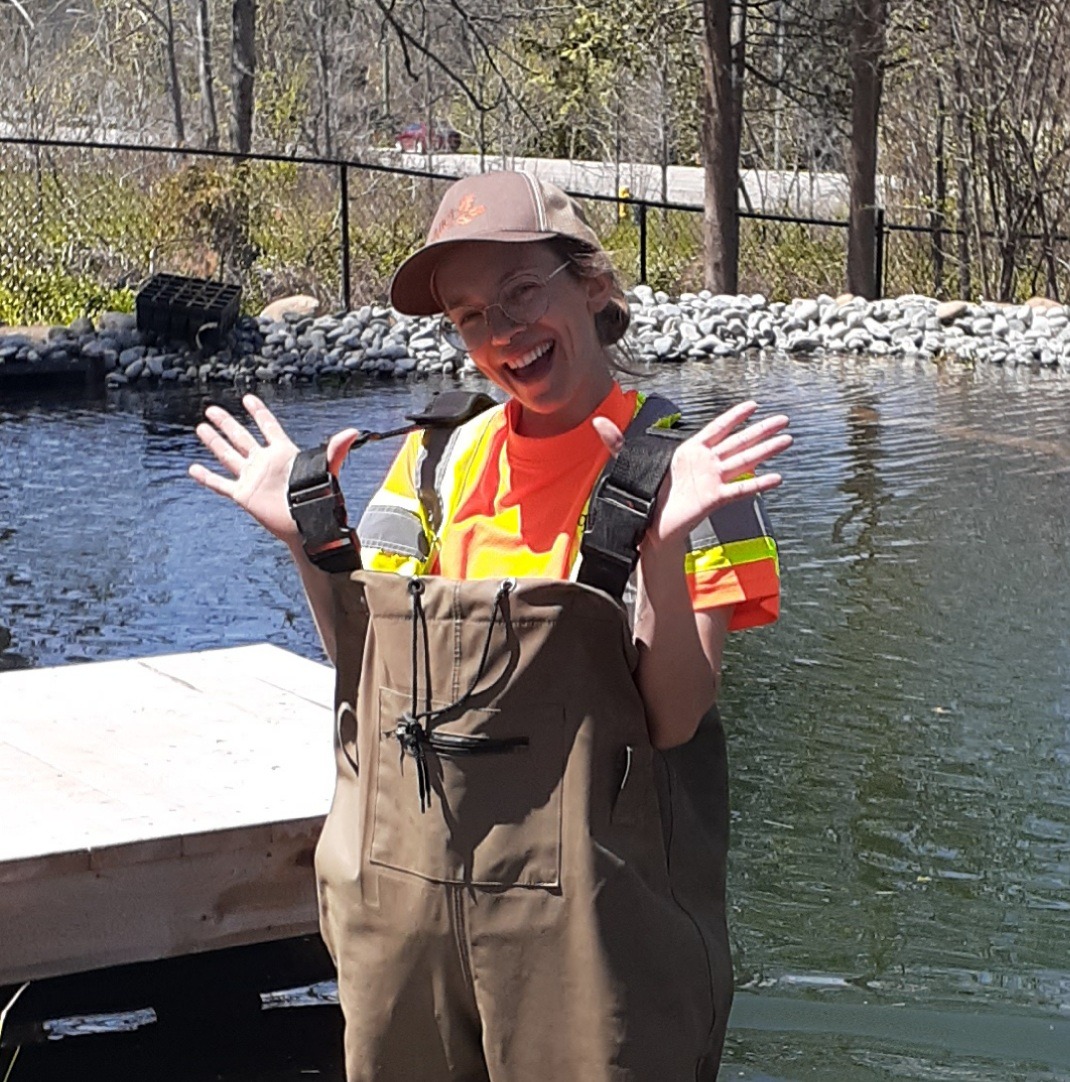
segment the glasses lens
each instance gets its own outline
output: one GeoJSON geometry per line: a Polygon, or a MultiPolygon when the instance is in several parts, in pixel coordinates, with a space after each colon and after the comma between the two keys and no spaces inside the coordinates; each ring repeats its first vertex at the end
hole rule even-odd
{"type": "Polygon", "coordinates": [[[508,319],[517,324],[530,324],[541,318],[547,312],[549,292],[547,282],[537,278],[521,280],[510,285],[507,291],[503,294],[499,303],[502,310],[508,319]]]}
{"type": "Polygon", "coordinates": [[[467,350],[467,346],[459,330],[455,324],[444,315],[439,322],[439,335],[441,339],[454,348],[463,352],[467,350]]]}

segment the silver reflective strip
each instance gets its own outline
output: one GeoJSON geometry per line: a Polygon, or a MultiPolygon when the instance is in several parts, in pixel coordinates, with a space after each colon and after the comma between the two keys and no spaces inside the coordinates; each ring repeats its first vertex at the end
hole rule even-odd
{"type": "Polygon", "coordinates": [[[357,530],[360,543],[364,546],[402,555],[424,559],[429,555],[430,547],[421,520],[417,514],[404,508],[381,504],[371,504],[365,511],[360,520],[357,530]]]}
{"type": "Polygon", "coordinates": [[[709,518],[694,529],[690,535],[690,551],[696,551],[712,547],[771,535],[764,513],[760,497],[756,497],[751,500],[734,502],[716,510],[709,518]]]}

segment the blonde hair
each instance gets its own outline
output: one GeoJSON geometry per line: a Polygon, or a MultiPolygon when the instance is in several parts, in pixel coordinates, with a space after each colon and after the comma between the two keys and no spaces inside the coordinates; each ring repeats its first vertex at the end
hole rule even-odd
{"type": "Polygon", "coordinates": [[[631,322],[630,307],[612,261],[604,249],[592,247],[578,240],[562,236],[547,241],[560,258],[569,262],[569,272],[579,279],[597,278],[604,275],[610,277],[612,294],[609,302],[595,315],[595,326],[599,342],[607,350],[612,369],[633,376],[640,375],[628,366],[636,363],[637,358],[629,343],[624,340],[631,322]]]}

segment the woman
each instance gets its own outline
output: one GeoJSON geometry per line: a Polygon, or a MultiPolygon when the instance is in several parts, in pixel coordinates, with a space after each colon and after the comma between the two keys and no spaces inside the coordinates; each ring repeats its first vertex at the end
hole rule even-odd
{"type": "MultiPolygon", "coordinates": [[[[560,1079],[672,1082],[715,1077],[732,992],[723,898],[725,807],[720,728],[713,711],[725,633],[776,618],[776,555],[755,498],[781,479],[751,472],[790,444],[783,415],[748,424],[756,404],[734,406],[689,439],[676,441],[639,542],[634,630],[617,599],[584,583],[603,554],[589,543],[592,518],[619,513],[621,499],[590,496],[611,455],[626,456],[658,406],[617,385],[610,351],[628,329],[629,310],[608,260],[576,203],[553,186],[522,173],[494,173],[460,180],[445,194],[424,247],[401,266],[391,285],[391,301],[402,313],[443,315],[443,331],[509,399],[443,436],[412,434],[358,527],[364,571],[326,575],[310,562],[287,506],[286,487],[297,450],[259,399],[244,402],[265,443],[216,406],[197,434],[231,476],[191,466],[193,479],[236,502],[290,547],[326,650],[338,669],[338,786],[317,854],[322,930],[339,970],[349,1080],[457,1079],[514,1082],[560,1079]]],[[[327,461],[335,475],[358,433],[347,429],[328,441],[327,461]]]]}

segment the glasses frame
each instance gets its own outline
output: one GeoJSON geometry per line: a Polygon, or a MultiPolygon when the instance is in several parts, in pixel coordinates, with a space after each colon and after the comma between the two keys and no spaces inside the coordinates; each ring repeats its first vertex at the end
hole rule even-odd
{"type": "MultiPolygon", "coordinates": [[[[475,345],[469,343],[460,329],[444,311],[440,316],[438,323],[438,333],[440,338],[455,349],[464,352],[468,352],[483,345],[493,333],[487,313],[495,308],[499,309],[507,321],[514,327],[530,326],[544,315],[549,306],[549,292],[545,291],[544,304],[540,312],[526,320],[519,320],[509,313],[500,301],[496,301],[480,309],[473,309],[472,314],[478,313],[482,318],[480,333],[475,345]]],[[[546,275],[532,274],[531,277],[539,281],[541,289],[545,290],[553,278],[571,265],[571,260],[566,260],[546,275]]]]}

